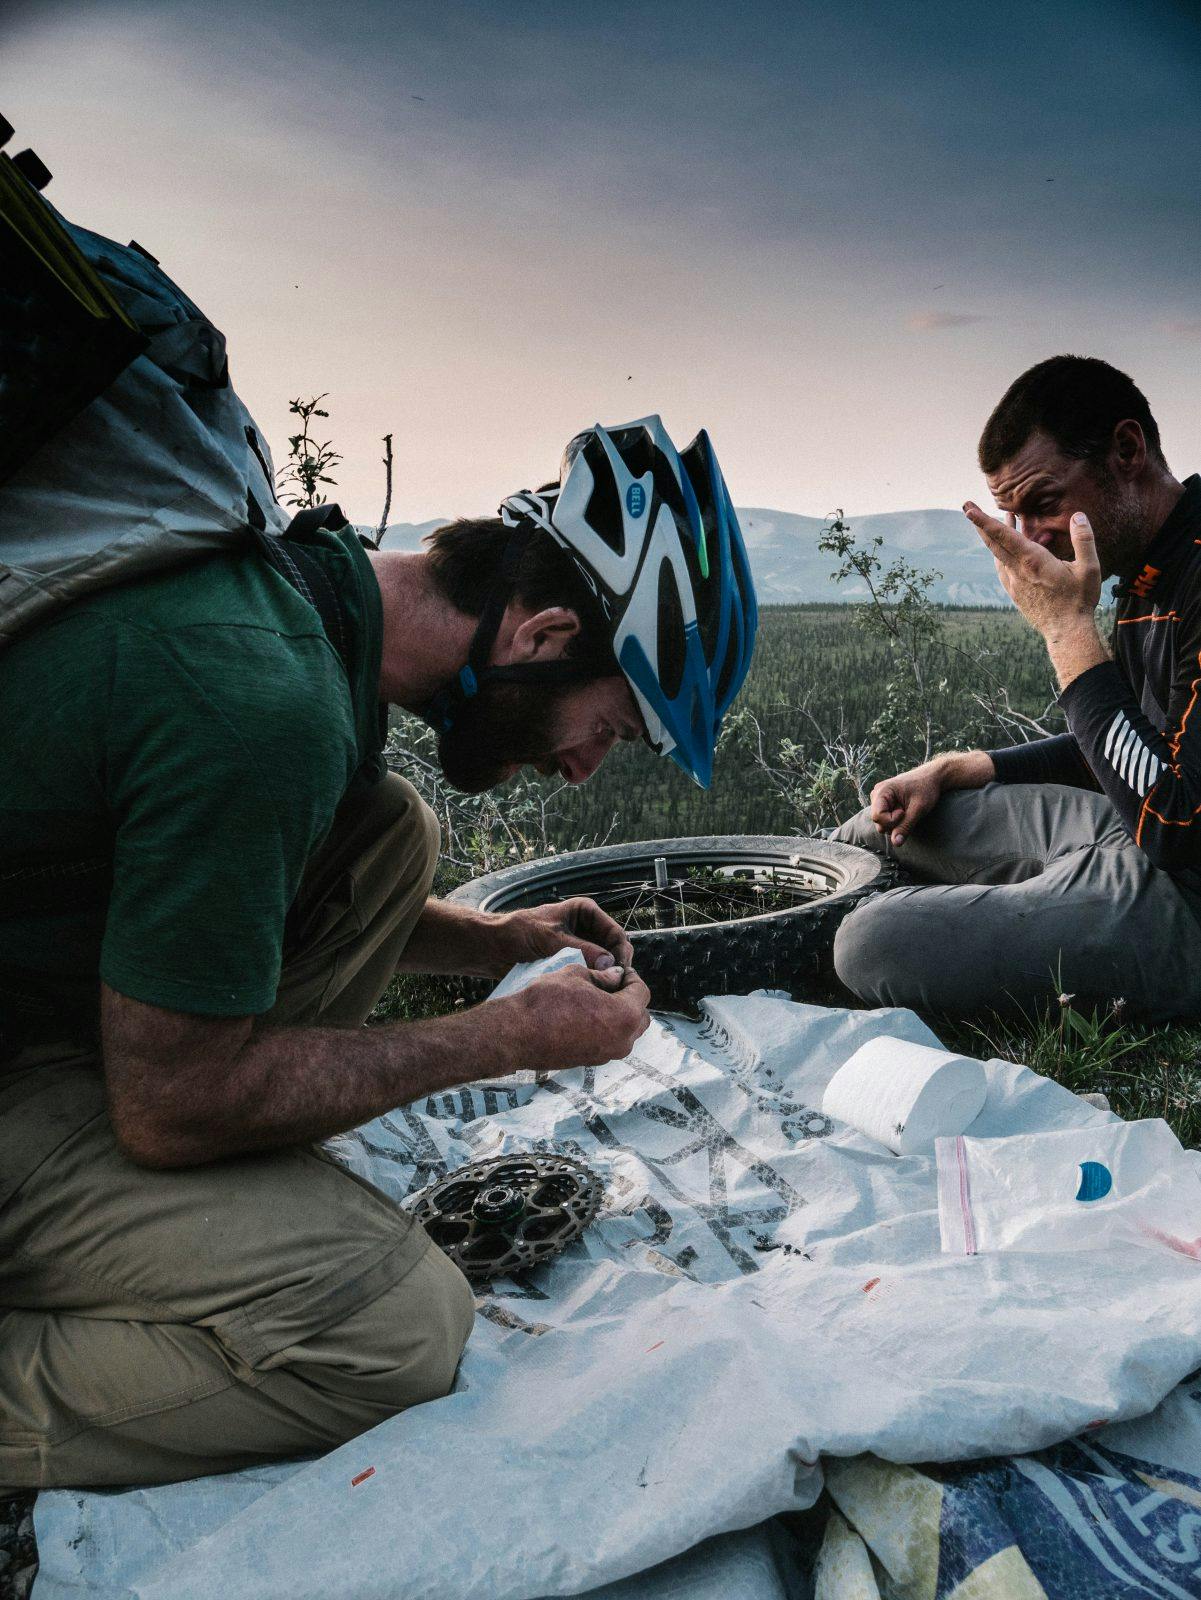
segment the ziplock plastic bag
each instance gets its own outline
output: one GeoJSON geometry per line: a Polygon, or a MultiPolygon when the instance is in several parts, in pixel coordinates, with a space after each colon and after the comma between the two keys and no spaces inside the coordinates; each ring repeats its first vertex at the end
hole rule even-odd
{"type": "Polygon", "coordinates": [[[1005,1250],[1047,1252],[1105,1249],[1113,1245],[1136,1244],[1168,1248],[1201,1261],[1201,1175],[1164,1120],[1154,1119],[993,1139],[960,1136],[936,1141],[942,1251],[959,1256],[1005,1250]]]}
{"type": "Polygon", "coordinates": [[[514,965],[499,982],[487,998],[491,1000],[503,998],[521,991],[539,979],[574,965],[587,966],[586,961],[581,951],[573,947],[567,947],[551,955],[537,960],[514,965]]]}

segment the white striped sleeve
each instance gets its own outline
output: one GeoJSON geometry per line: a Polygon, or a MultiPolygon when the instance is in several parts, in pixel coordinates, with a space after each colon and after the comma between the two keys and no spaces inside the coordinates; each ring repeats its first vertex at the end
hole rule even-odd
{"type": "Polygon", "coordinates": [[[1110,722],[1105,735],[1103,748],[1104,756],[1118,777],[1140,797],[1144,796],[1155,783],[1162,768],[1162,762],[1145,742],[1123,711],[1118,711],[1110,722]]]}

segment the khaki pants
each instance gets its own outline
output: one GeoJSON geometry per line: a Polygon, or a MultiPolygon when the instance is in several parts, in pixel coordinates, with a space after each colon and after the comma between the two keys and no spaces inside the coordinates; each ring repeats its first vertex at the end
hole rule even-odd
{"type": "MultiPolygon", "coordinates": [[[[105,1110],[97,1051],[44,1043],[29,1045],[0,1072],[0,1493],[5,1489],[165,1482],[335,1446],[401,1409],[447,1393],[472,1323],[472,1298],[465,1279],[405,1211],[314,1148],[294,1148],[177,1171],[142,1170],[120,1155],[105,1110]]],[[[284,970],[270,1023],[360,1026],[389,980],[428,894],[439,844],[436,820],[405,780],[392,775],[340,811],[330,835],[309,863],[290,920],[284,970]]]]}
{"type": "Polygon", "coordinates": [[[1201,925],[1198,900],[1137,848],[1108,799],[1096,792],[1059,785],[990,785],[980,790],[948,792],[896,851],[862,812],[836,831],[834,838],[892,857],[922,882],[870,898],[843,921],[834,944],[835,971],[852,992],[869,1003],[956,1014],[1031,1012],[1066,990],[1081,1009],[1126,1000],[1130,1012],[1155,1020],[1201,1015],[1201,925]]]}

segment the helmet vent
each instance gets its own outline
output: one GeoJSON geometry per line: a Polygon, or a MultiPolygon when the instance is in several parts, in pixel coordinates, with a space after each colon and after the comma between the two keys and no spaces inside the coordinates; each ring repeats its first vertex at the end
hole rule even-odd
{"type": "Polygon", "coordinates": [[[725,704],[735,670],[741,658],[742,632],[736,620],[731,629],[724,658],[714,693],[715,704],[720,708],[725,704]]]}
{"type": "Polygon", "coordinates": [[[660,562],[658,582],[658,681],[668,699],[674,699],[679,692],[683,678],[686,656],[684,624],[678,585],[671,562],[665,559],[660,562]]]}
{"type": "MultiPolygon", "coordinates": [[[[602,455],[599,470],[594,470],[594,483],[585,514],[588,525],[592,532],[620,556],[625,552],[624,528],[621,499],[613,475],[602,455]]],[[[600,455],[600,447],[595,445],[584,449],[589,466],[593,466],[591,455],[594,448],[600,455]]]]}

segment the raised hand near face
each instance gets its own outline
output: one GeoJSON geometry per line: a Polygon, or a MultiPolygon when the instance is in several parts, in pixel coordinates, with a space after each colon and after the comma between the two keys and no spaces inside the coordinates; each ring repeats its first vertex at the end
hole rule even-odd
{"type": "Polygon", "coordinates": [[[1102,576],[1092,527],[1083,512],[1072,515],[1069,529],[1074,553],[1073,561],[1060,560],[1048,547],[1020,532],[1011,513],[1004,521],[991,516],[969,500],[962,508],[993,556],[999,579],[1019,610],[1045,640],[1062,687],[1088,668],[1109,658],[1096,626],[1095,613],[1101,592],[1102,576]]]}

